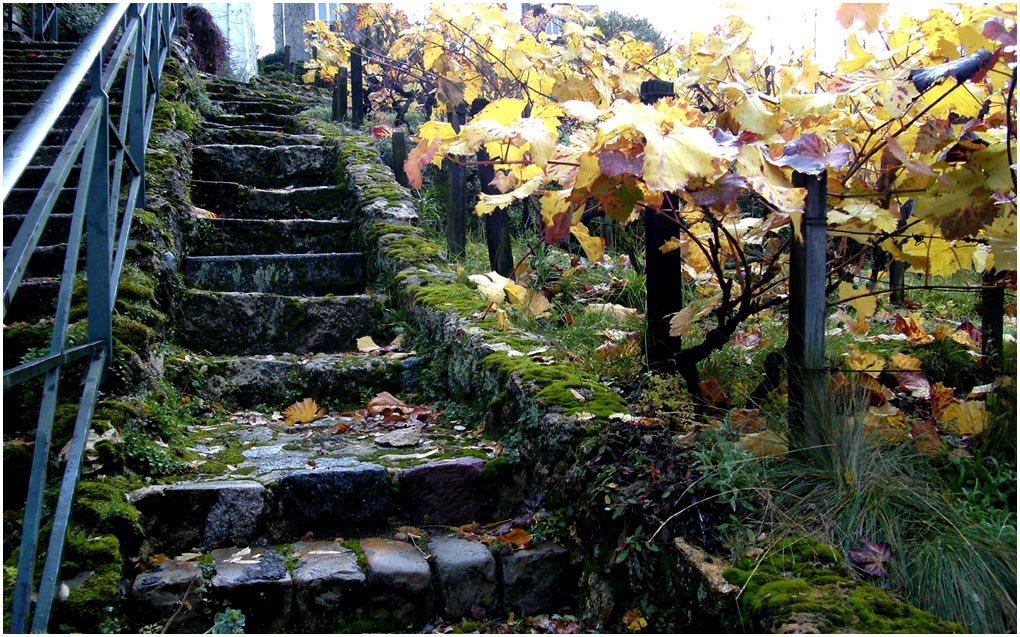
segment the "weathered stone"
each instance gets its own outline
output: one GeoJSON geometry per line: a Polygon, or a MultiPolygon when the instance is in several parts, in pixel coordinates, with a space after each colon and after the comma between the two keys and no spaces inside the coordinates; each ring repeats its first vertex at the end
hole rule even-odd
{"type": "Polygon", "coordinates": [[[569,601],[567,592],[576,588],[576,582],[570,581],[569,555],[566,549],[554,544],[546,543],[538,546],[513,553],[506,554],[501,557],[505,604],[507,610],[517,612],[523,615],[532,615],[544,612],[554,612],[569,601]]]}
{"type": "Polygon", "coordinates": [[[401,510],[407,521],[413,524],[462,524],[481,519],[485,516],[486,506],[481,476],[485,463],[481,458],[465,457],[427,464],[405,470],[397,477],[401,510]]]}
{"type": "Polygon", "coordinates": [[[247,254],[264,255],[286,253],[296,254],[345,252],[352,245],[351,232],[351,222],[345,220],[325,219],[248,219],[195,217],[187,226],[185,238],[191,254],[212,255],[230,255],[247,254]]]}
{"type": "Polygon", "coordinates": [[[340,294],[355,291],[364,285],[364,256],[357,252],[335,252],[323,254],[260,254],[193,256],[184,259],[184,271],[185,281],[189,286],[206,290],[238,292],[254,292],[296,295],[313,295],[340,294]]]}
{"type": "Polygon", "coordinates": [[[167,560],[151,571],[140,574],[134,580],[131,591],[132,609],[141,622],[156,617],[173,619],[167,624],[167,632],[178,633],[199,633],[207,628],[207,618],[203,612],[205,604],[203,596],[199,591],[206,583],[198,564],[193,561],[167,560]]]}
{"type": "Polygon", "coordinates": [[[431,540],[428,546],[429,552],[435,555],[435,562],[444,618],[450,620],[465,617],[493,616],[498,607],[496,561],[486,544],[452,537],[438,537],[431,540]]]}
{"type": "Polygon", "coordinates": [[[397,429],[379,436],[375,438],[375,444],[384,447],[403,448],[417,446],[420,440],[421,427],[408,427],[397,429]]]}
{"type": "Polygon", "coordinates": [[[277,492],[281,515],[293,536],[301,536],[310,531],[320,537],[333,537],[375,531],[386,527],[388,512],[389,481],[386,470],[381,466],[373,464],[363,464],[355,467],[324,470],[298,471],[284,476],[280,481],[277,492]]]}
{"type": "Polygon", "coordinates": [[[211,144],[195,147],[193,151],[193,173],[197,179],[212,177],[219,180],[241,183],[258,187],[275,187],[319,185],[324,181],[323,172],[326,149],[317,145],[298,145],[269,147],[256,145],[211,144]]]}
{"type": "Polygon", "coordinates": [[[292,218],[333,219],[343,215],[342,204],[346,199],[346,193],[339,186],[323,185],[286,189],[262,189],[217,179],[209,181],[192,181],[192,199],[195,205],[226,217],[252,219],[273,219],[292,218]]]}
{"type": "Polygon", "coordinates": [[[306,632],[334,632],[340,624],[352,617],[365,600],[365,574],[359,569],[356,553],[335,542],[298,542],[293,545],[295,557],[299,558],[292,575],[294,588],[294,609],[291,630],[306,632]]]}
{"type": "Polygon", "coordinates": [[[372,616],[377,619],[391,620],[409,627],[429,617],[432,609],[431,571],[428,563],[420,551],[412,544],[379,538],[369,538],[361,541],[361,547],[367,557],[367,572],[366,583],[372,616]]]}
{"type": "Polygon", "coordinates": [[[275,550],[267,547],[215,549],[212,553],[217,571],[210,583],[210,595],[243,612],[246,618],[245,629],[249,632],[282,632],[286,628],[292,603],[293,592],[292,579],[285,562],[275,550]]]}
{"type": "Polygon", "coordinates": [[[249,543],[255,539],[262,523],[266,507],[265,488],[256,481],[229,481],[150,486],[132,492],[129,498],[140,511],[143,526],[153,552],[178,553],[196,548],[206,549],[226,543],[249,543]]]}
{"type": "Polygon", "coordinates": [[[196,350],[205,350],[215,354],[266,354],[283,351],[298,353],[335,352],[350,349],[358,337],[366,335],[379,336],[379,322],[376,315],[381,299],[365,294],[331,297],[297,297],[260,293],[216,292],[189,290],[181,298],[181,319],[178,323],[178,339],[184,345],[196,350]]]}

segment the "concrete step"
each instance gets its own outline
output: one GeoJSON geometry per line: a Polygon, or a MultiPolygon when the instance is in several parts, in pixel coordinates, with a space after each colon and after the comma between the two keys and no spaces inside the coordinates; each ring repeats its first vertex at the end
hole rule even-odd
{"type": "Polygon", "coordinates": [[[415,543],[382,537],[368,537],[353,541],[297,541],[278,550],[267,545],[235,546],[211,551],[199,561],[187,556],[163,562],[153,571],[139,575],[134,579],[129,600],[138,614],[163,617],[175,615],[171,632],[196,632],[208,624],[208,607],[219,601],[245,614],[246,632],[351,632],[348,627],[356,620],[368,620],[397,632],[418,632],[438,616],[448,621],[500,617],[512,612],[522,616],[556,612],[574,600],[577,582],[566,548],[549,542],[525,550],[493,552],[483,543],[438,532],[415,543]],[[199,596],[181,612],[172,605],[190,590],[205,588],[210,599],[199,596]]]}
{"type": "Polygon", "coordinates": [[[289,254],[338,252],[352,244],[352,222],[337,220],[202,218],[196,217],[186,226],[184,234],[186,243],[192,255],[225,255],[291,253],[289,254]]]}
{"type": "Polygon", "coordinates": [[[196,206],[213,212],[222,217],[256,219],[304,218],[325,220],[343,218],[347,196],[345,190],[339,186],[319,185],[290,188],[260,188],[231,182],[194,180],[192,184],[192,199],[196,206]]]}
{"type": "MultiPolygon", "coordinates": [[[[44,244],[53,244],[67,241],[69,236],[72,214],[59,214],[55,213],[50,216],[41,236],[40,243],[44,244]]],[[[25,219],[25,214],[3,214],[3,232],[4,246],[9,247],[25,219]]]]}
{"type": "Polygon", "coordinates": [[[197,289],[215,291],[272,293],[299,296],[317,296],[348,293],[363,289],[365,278],[363,253],[325,253],[321,254],[252,254],[185,257],[183,261],[183,271],[186,284],[197,289]]]}
{"type": "Polygon", "coordinates": [[[326,149],[318,145],[301,145],[268,147],[256,145],[210,144],[193,148],[193,174],[195,179],[204,180],[212,179],[240,183],[259,188],[300,187],[318,185],[328,181],[326,174],[326,149]]]}
{"type": "Polygon", "coordinates": [[[357,339],[366,335],[378,336],[381,331],[381,299],[367,294],[346,296],[302,297],[250,292],[221,292],[189,290],[180,296],[180,310],[177,328],[178,341],[184,346],[198,352],[206,351],[212,354],[250,355],[282,352],[305,353],[350,351],[357,339]]]}
{"type": "Polygon", "coordinates": [[[53,317],[56,305],[56,301],[59,290],[59,277],[26,277],[21,282],[13,299],[7,308],[4,318],[5,325],[20,322],[34,323],[40,320],[53,317]]]}
{"type": "Polygon", "coordinates": [[[262,404],[287,405],[308,396],[358,397],[367,385],[381,391],[398,392],[419,363],[414,357],[404,359],[375,357],[346,353],[317,353],[312,355],[284,354],[276,355],[220,356],[205,356],[190,354],[186,360],[175,360],[169,377],[185,393],[199,386],[208,399],[236,409],[250,409],[262,404]]]}

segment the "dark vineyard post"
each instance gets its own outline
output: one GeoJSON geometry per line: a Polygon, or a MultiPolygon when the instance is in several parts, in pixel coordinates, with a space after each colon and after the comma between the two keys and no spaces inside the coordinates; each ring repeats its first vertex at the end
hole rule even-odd
{"type": "MultiPolygon", "coordinates": [[[[461,259],[465,256],[466,242],[465,209],[464,194],[465,171],[464,166],[448,160],[447,164],[448,176],[447,220],[447,245],[450,259],[461,259]]],[[[455,131],[458,132],[466,114],[466,108],[459,108],[448,113],[448,118],[455,131]]]]}
{"type": "MultiPolygon", "coordinates": [[[[485,216],[485,234],[490,266],[492,270],[506,277],[510,277],[514,267],[510,234],[510,229],[508,213],[506,207],[500,207],[485,216]]],[[[489,163],[491,159],[485,149],[481,147],[475,156],[478,163],[477,169],[481,192],[490,195],[496,195],[500,192],[492,183],[495,176],[494,164],[489,163]]],[[[480,97],[471,104],[471,114],[474,115],[481,111],[489,102],[480,97]]]]}
{"type": "MultiPolygon", "coordinates": [[[[678,200],[671,192],[664,199],[664,208],[670,209],[670,215],[648,210],[644,212],[645,242],[646,311],[647,333],[646,359],[651,369],[665,373],[675,372],[677,368],[676,357],[681,348],[681,338],[670,336],[670,317],[683,309],[682,280],[682,255],[679,249],[664,254],[660,249],[665,242],[677,235],[677,224],[671,217],[677,208],[678,200]]],[[[661,98],[674,96],[673,82],[650,80],[641,83],[641,101],[646,104],[653,104],[661,98]]]]}
{"type": "Polygon", "coordinates": [[[396,179],[400,185],[407,187],[408,183],[407,177],[404,168],[404,164],[407,158],[406,134],[402,131],[395,131],[392,135],[392,167],[396,179]]]}
{"type": "Polygon", "coordinates": [[[285,45],[283,52],[283,62],[284,72],[289,74],[293,73],[293,68],[291,62],[291,45],[285,45]]]}
{"type": "Polygon", "coordinates": [[[808,188],[802,224],[803,242],[794,240],[791,248],[789,288],[789,335],[787,350],[789,360],[788,381],[790,438],[792,443],[806,447],[814,445],[817,441],[806,439],[807,423],[816,422],[825,417],[826,381],[824,338],[827,300],[826,285],[827,226],[826,219],[827,196],[827,176],[824,170],[816,176],[794,172],[793,186],[808,188]]]}
{"type": "Polygon", "coordinates": [[[364,117],[364,98],[363,67],[361,51],[359,47],[355,47],[351,53],[351,78],[351,93],[352,121],[355,127],[361,127],[364,117]]]}
{"type": "MultiPolygon", "coordinates": [[[[905,293],[904,289],[905,281],[905,274],[908,264],[901,261],[891,260],[889,266],[889,284],[891,291],[891,302],[895,305],[902,306],[905,301],[905,293]]],[[[899,233],[906,227],[907,222],[913,211],[916,204],[916,200],[910,199],[901,206],[900,214],[901,218],[898,222],[897,231],[899,233]]]]}
{"type": "Polygon", "coordinates": [[[347,118],[348,92],[348,70],[342,67],[338,69],[334,91],[334,121],[339,122],[345,122],[347,118]]]}
{"type": "Polygon", "coordinates": [[[984,360],[984,368],[992,373],[999,374],[1004,372],[1003,359],[1003,321],[1005,293],[1005,286],[996,273],[992,271],[983,273],[981,295],[982,323],[981,329],[982,339],[982,353],[984,360]]]}

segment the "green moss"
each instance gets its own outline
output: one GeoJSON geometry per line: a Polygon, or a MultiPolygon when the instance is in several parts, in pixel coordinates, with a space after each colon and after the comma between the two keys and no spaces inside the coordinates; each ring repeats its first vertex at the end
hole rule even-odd
{"type": "Polygon", "coordinates": [[[813,628],[826,632],[859,633],[896,633],[900,632],[937,633],[962,632],[961,626],[942,621],[933,615],[892,597],[881,589],[854,579],[837,550],[811,538],[795,538],[782,541],[760,559],[743,558],[723,574],[726,580],[742,588],[740,607],[743,620],[756,629],[774,631],[803,622],[805,617],[812,617],[813,628]]]}
{"type": "Polygon", "coordinates": [[[118,538],[113,535],[96,536],[73,531],[68,534],[64,562],[62,566],[62,578],[69,579],[81,573],[92,573],[81,585],[70,589],[68,597],[57,606],[53,624],[65,624],[86,632],[95,632],[99,622],[109,615],[111,606],[115,604],[121,577],[123,559],[118,538]]]}
{"type": "Polygon", "coordinates": [[[357,560],[357,564],[362,571],[366,570],[368,566],[368,561],[367,556],[361,546],[361,541],[357,539],[349,539],[341,542],[341,545],[355,553],[357,560]]]}
{"type": "Polygon", "coordinates": [[[73,508],[73,517],[76,523],[99,532],[113,534],[125,546],[136,546],[142,539],[142,530],[139,511],[127,500],[126,494],[142,484],[117,477],[100,477],[93,479],[84,480],[78,485],[73,508]]]}
{"type": "MultiPolygon", "coordinates": [[[[485,309],[487,305],[486,301],[477,291],[469,289],[465,286],[456,284],[426,286],[418,289],[415,294],[415,302],[426,304],[441,310],[453,310],[463,316],[470,316],[485,309]]],[[[494,313],[490,319],[495,323],[494,313]]]]}

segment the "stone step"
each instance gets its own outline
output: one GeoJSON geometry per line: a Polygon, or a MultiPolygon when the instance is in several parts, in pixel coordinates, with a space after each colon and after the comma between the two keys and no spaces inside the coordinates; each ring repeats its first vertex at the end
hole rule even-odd
{"type": "MultiPolygon", "coordinates": [[[[70,231],[72,215],[55,213],[50,215],[49,219],[40,238],[40,244],[52,244],[67,241],[70,231]]],[[[3,232],[4,246],[9,247],[23,223],[26,216],[22,214],[3,214],[3,232]]]]}
{"type": "Polygon", "coordinates": [[[20,322],[33,323],[54,316],[60,280],[55,277],[27,277],[22,280],[14,297],[8,306],[4,318],[5,325],[20,322]]]}
{"type": "Polygon", "coordinates": [[[525,616],[558,611],[575,598],[577,582],[566,548],[547,542],[523,550],[494,553],[484,544],[447,533],[436,533],[415,543],[373,536],[354,541],[300,541],[277,549],[262,545],[214,549],[199,561],[188,556],[163,562],[154,570],[135,577],[129,601],[140,616],[175,617],[170,632],[196,632],[208,626],[209,605],[219,602],[244,613],[246,632],[349,632],[353,621],[364,620],[397,632],[418,632],[438,616],[451,623],[463,619],[496,618],[512,612],[525,616]],[[176,603],[190,590],[207,590],[209,599],[199,595],[181,610],[176,603]]]}
{"type": "Polygon", "coordinates": [[[184,236],[191,254],[202,255],[259,254],[288,253],[292,254],[337,252],[352,244],[352,222],[338,220],[286,219],[194,218],[185,228],[184,236]]]}
{"type": "Polygon", "coordinates": [[[192,180],[192,199],[196,206],[212,211],[222,217],[257,219],[303,218],[324,220],[342,218],[348,196],[343,188],[336,186],[324,186],[320,185],[290,188],[258,188],[231,182],[192,180]]]}
{"type": "Polygon", "coordinates": [[[283,134],[274,129],[260,129],[228,127],[217,125],[208,124],[194,137],[196,144],[253,144],[267,147],[289,145],[311,145],[322,144],[323,138],[319,135],[283,134]]]}
{"type": "Polygon", "coordinates": [[[14,64],[9,67],[5,65],[4,72],[4,77],[17,78],[36,78],[44,76],[53,77],[64,67],[63,61],[51,61],[47,60],[43,61],[34,60],[29,63],[14,64]]]}
{"type": "Polygon", "coordinates": [[[244,184],[261,188],[280,188],[289,186],[298,187],[320,185],[328,179],[324,176],[326,165],[326,149],[317,145],[267,146],[253,145],[211,144],[193,148],[193,174],[195,179],[213,179],[244,184]]]}
{"type": "MultiPolygon", "coordinates": [[[[30,257],[24,276],[31,278],[43,278],[58,277],[62,274],[67,250],[67,243],[58,243],[50,245],[37,245],[30,257]]],[[[83,246],[79,255],[79,267],[84,263],[85,255],[83,246]]],[[[8,250],[6,245],[4,249],[4,257],[6,260],[8,250]]]]}
{"type": "Polygon", "coordinates": [[[260,125],[276,127],[284,132],[300,132],[301,128],[300,122],[292,115],[282,115],[259,113],[235,114],[223,113],[225,114],[211,114],[206,116],[206,120],[214,123],[235,126],[243,126],[260,125]]]}
{"type": "Polygon", "coordinates": [[[212,291],[273,293],[300,296],[321,296],[329,294],[344,294],[363,289],[365,278],[363,253],[325,253],[321,254],[248,254],[186,257],[183,261],[183,273],[187,284],[193,288],[212,291]]]}
{"type": "Polygon", "coordinates": [[[24,78],[10,78],[5,75],[3,82],[3,90],[5,95],[10,90],[23,90],[30,91],[41,94],[49,84],[50,79],[32,77],[24,78]]]}
{"type": "Polygon", "coordinates": [[[11,41],[5,40],[3,44],[3,48],[5,56],[9,52],[33,52],[51,54],[61,54],[68,55],[78,48],[79,43],[69,42],[52,42],[30,41],[11,41]]]}
{"type": "MultiPolygon", "coordinates": [[[[17,183],[19,188],[33,188],[37,189],[43,184],[51,169],[51,166],[36,166],[28,166],[23,172],[17,183]]],[[[74,165],[71,169],[65,182],[68,185],[77,185],[80,174],[80,165],[74,165]]]]}
{"type": "MultiPolygon", "coordinates": [[[[3,204],[4,214],[20,214],[27,211],[35,199],[39,192],[38,188],[32,188],[19,186],[12,189],[8,197],[3,204]]],[[[55,209],[66,210],[73,210],[76,193],[76,188],[64,187],[60,192],[55,205],[55,209]]]]}
{"type": "MultiPolygon", "coordinates": [[[[58,146],[64,144],[68,139],[72,130],[69,128],[63,127],[58,118],[58,124],[48,132],[44,139],[43,144],[47,146],[58,146]]],[[[5,119],[4,130],[4,138],[6,139],[16,126],[21,120],[21,118],[14,118],[18,120],[11,122],[10,126],[5,119]]]]}
{"type": "Polygon", "coordinates": [[[291,101],[276,101],[266,98],[249,100],[237,99],[221,100],[216,103],[227,113],[237,115],[252,114],[293,115],[305,109],[305,105],[291,101]]]}
{"type": "Polygon", "coordinates": [[[356,339],[366,335],[379,336],[382,299],[367,294],[346,296],[299,297],[249,292],[222,292],[187,290],[180,297],[180,315],[177,328],[178,342],[192,350],[220,354],[247,355],[283,352],[306,353],[348,351],[353,348],[356,339]]]}
{"type": "Polygon", "coordinates": [[[4,91],[4,100],[3,109],[5,115],[16,115],[22,117],[30,111],[35,106],[34,102],[24,102],[15,100],[9,95],[7,91],[4,91]]]}

